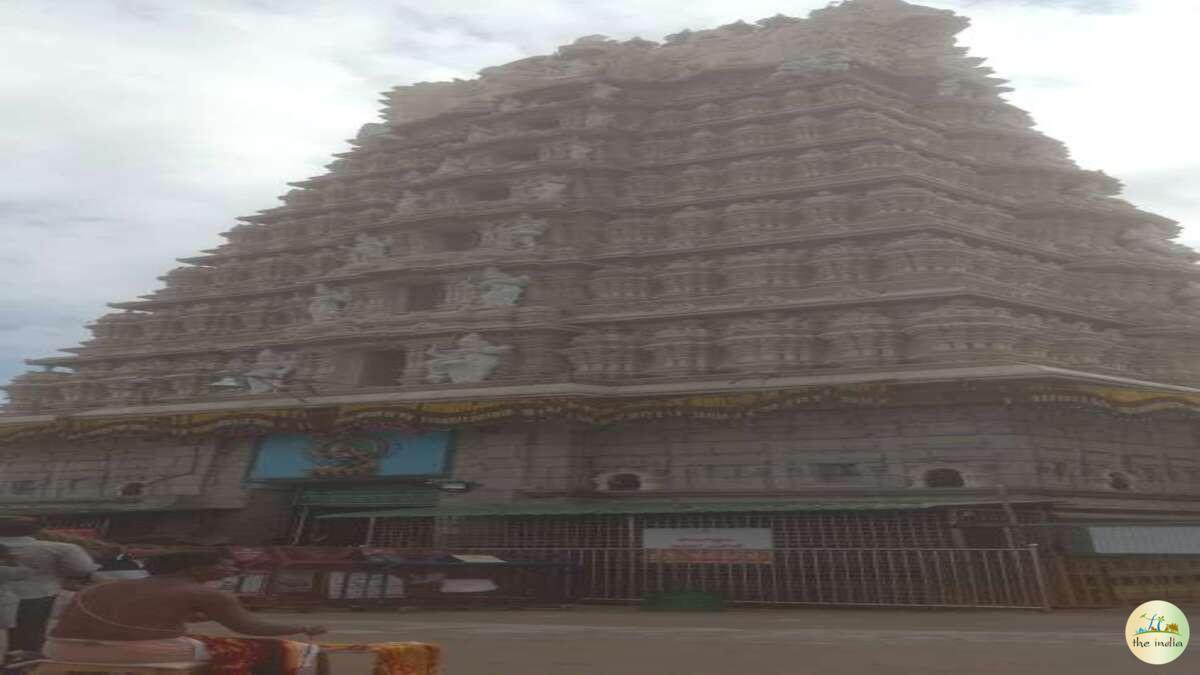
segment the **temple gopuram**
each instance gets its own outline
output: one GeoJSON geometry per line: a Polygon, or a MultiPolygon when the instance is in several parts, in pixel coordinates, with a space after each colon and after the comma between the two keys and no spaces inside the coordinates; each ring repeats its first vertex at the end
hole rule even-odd
{"type": "MultiPolygon", "coordinates": [[[[1200,253],[1173,241],[1179,225],[1121,200],[1119,180],[1075,165],[1063,144],[1036,131],[1030,115],[1005,101],[1006,83],[954,41],[966,18],[894,0],[847,0],[800,19],[783,16],[670,35],[661,43],[587,36],[548,54],[482,70],[477,79],[398,86],[385,94],[382,121],[365,124],[323,175],[296,182],[279,205],[242,218],[219,247],[179,261],[154,293],[118,303],[91,325],[92,338],[14,379],[0,424],[0,512],[40,514],[56,527],[94,530],[115,542],[170,538],[202,543],[322,545],[570,555],[593,579],[584,596],[622,601],[679,581],[753,602],[826,602],[828,589],[849,589],[858,604],[924,604],[892,593],[944,570],[982,575],[985,567],[919,551],[995,551],[1005,574],[1068,576],[1063,561],[1076,554],[1126,556],[1199,552],[1200,495],[1200,253]]],[[[981,586],[984,600],[957,603],[923,586],[929,604],[1005,604],[996,588],[981,586]]]]}

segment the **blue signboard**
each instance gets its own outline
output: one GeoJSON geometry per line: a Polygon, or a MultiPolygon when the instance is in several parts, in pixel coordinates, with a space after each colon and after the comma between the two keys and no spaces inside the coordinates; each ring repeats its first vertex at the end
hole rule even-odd
{"type": "Polygon", "coordinates": [[[450,431],[437,431],[421,434],[396,432],[356,433],[330,438],[317,438],[304,434],[271,434],[261,441],[257,458],[250,476],[251,480],[314,479],[350,479],[437,475],[446,472],[450,431]]]}

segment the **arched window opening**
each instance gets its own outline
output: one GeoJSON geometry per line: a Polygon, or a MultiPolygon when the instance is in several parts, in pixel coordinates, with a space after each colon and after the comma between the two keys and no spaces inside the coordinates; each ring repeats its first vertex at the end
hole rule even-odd
{"type": "Polygon", "coordinates": [[[1127,491],[1132,488],[1132,484],[1128,476],[1119,472],[1110,472],[1108,475],[1108,486],[1112,489],[1120,491],[1127,491]]]}
{"type": "Polygon", "coordinates": [[[964,478],[960,472],[954,469],[944,468],[928,470],[924,475],[924,483],[926,487],[933,488],[954,488],[963,487],[965,484],[964,478]]]}

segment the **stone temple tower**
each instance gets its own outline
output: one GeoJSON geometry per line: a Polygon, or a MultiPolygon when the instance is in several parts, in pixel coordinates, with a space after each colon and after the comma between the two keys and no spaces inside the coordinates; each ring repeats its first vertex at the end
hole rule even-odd
{"type": "MultiPolygon", "coordinates": [[[[213,521],[285,492],[277,525],[302,539],[321,518],[366,505],[413,511],[377,517],[376,542],[458,536],[471,545],[512,544],[503,523],[613,517],[602,527],[627,528],[623,503],[645,518],[690,506],[696,527],[771,503],[777,533],[817,526],[804,505],[885,506],[928,529],[901,542],[958,543],[952,517],[902,510],[912,500],[1010,504],[1031,520],[1134,510],[1147,517],[1179,518],[1199,496],[1200,253],[1172,242],[1177,224],[1122,201],[1117,179],[1074,165],[1062,144],[1035,130],[1030,115],[1004,101],[1005,83],[953,41],[963,17],[894,0],[851,0],[798,19],[783,16],[668,36],[664,43],[586,36],[554,52],[483,70],[477,79],[397,87],[386,94],[382,122],[366,124],[324,175],[297,182],[280,205],[241,219],[222,246],[181,261],[155,293],[120,303],[91,326],[94,338],[13,381],[0,433],[23,491],[1,499],[67,517],[150,523],[200,511],[213,521]],[[311,473],[281,488],[258,471],[275,436],[328,439],[446,432],[445,461],[428,470],[369,470],[333,484],[311,473]],[[73,465],[85,460],[146,491],[136,504],[73,465]],[[456,481],[464,494],[412,495],[439,481],[456,481]],[[439,519],[454,515],[482,525],[442,532],[439,519]],[[205,468],[189,478],[160,479],[192,460],[205,468]],[[20,457],[61,459],[52,476],[20,457]]],[[[566,546],[547,524],[538,541],[566,546]]]]}

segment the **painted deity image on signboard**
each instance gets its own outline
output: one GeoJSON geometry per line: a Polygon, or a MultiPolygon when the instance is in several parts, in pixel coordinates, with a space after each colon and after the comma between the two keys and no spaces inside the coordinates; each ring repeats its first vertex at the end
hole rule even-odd
{"type": "Polygon", "coordinates": [[[311,448],[308,453],[313,465],[308,471],[309,475],[316,478],[328,477],[337,478],[372,476],[379,474],[380,460],[389,452],[389,447],[383,439],[366,436],[356,436],[338,438],[311,448]]]}
{"type": "Polygon", "coordinates": [[[421,434],[396,432],[354,433],[332,437],[318,437],[306,434],[272,434],[263,438],[259,445],[257,457],[250,478],[260,480],[350,479],[440,475],[445,469],[445,457],[449,443],[450,432],[437,431],[421,434]]]}

